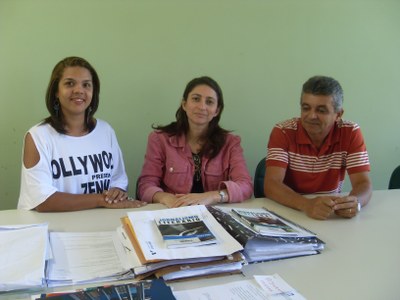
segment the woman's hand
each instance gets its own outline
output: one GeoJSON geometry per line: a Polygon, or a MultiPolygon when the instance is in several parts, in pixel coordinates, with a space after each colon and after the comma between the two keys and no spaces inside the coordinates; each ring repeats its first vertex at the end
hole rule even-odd
{"type": "Polygon", "coordinates": [[[103,207],[108,208],[120,209],[127,208],[138,208],[147,205],[147,202],[145,202],[129,198],[125,198],[127,199],[115,202],[107,203],[109,202],[104,201],[103,207]]]}
{"type": "Polygon", "coordinates": [[[176,207],[191,205],[208,205],[217,204],[221,198],[218,192],[216,191],[209,191],[211,192],[198,193],[180,194],[176,194],[177,200],[175,203],[176,207]]]}
{"type": "Polygon", "coordinates": [[[103,193],[104,197],[105,195],[105,200],[108,204],[120,202],[118,201],[124,201],[128,199],[128,193],[121,189],[117,188],[110,188],[109,190],[105,190],[103,193]]]}
{"type": "Polygon", "coordinates": [[[173,194],[162,192],[158,192],[154,194],[153,198],[153,202],[157,202],[165,205],[169,208],[174,208],[183,206],[196,205],[210,205],[214,204],[219,203],[220,198],[218,191],[209,191],[211,192],[200,193],[178,194],[173,194]]]}
{"type": "Polygon", "coordinates": [[[102,205],[100,206],[107,208],[136,208],[141,207],[147,204],[148,203],[137,200],[128,197],[128,193],[121,189],[117,188],[111,188],[111,189],[104,191],[102,196],[104,197],[104,200],[102,205]]]}

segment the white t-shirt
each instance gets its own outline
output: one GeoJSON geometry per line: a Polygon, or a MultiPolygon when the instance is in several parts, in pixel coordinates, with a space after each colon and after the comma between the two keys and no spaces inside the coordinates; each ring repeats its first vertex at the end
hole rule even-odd
{"type": "Polygon", "coordinates": [[[43,202],[50,196],[57,191],[75,194],[83,194],[100,193],[113,187],[117,187],[127,191],[128,180],[125,170],[122,154],[114,131],[108,123],[98,119],[96,126],[88,135],[76,137],[58,133],[50,124],[37,124],[29,130],[40,156],[39,162],[33,168],[26,168],[22,162],[20,194],[17,208],[29,210],[34,208],[43,202]]]}

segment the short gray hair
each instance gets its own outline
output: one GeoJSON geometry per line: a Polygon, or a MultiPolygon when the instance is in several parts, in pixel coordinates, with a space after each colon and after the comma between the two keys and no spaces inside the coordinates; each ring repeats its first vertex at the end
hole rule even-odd
{"type": "Polygon", "coordinates": [[[333,78],[325,76],[314,76],[310,78],[303,84],[301,96],[301,99],[304,93],[307,93],[315,95],[321,95],[332,96],[333,100],[333,104],[335,112],[338,112],[342,110],[343,102],[343,90],[341,86],[338,81],[333,78]]]}

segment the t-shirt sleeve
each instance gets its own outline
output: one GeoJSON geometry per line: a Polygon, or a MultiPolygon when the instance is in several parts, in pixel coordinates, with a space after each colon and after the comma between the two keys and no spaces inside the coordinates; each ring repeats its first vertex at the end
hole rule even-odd
{"type": "Polygon", "coordinates": [[[279,127],[274,127],[270,134],[270,138],[268,143],[267,150],[266,166],[275,166],[285,168],[287,168],[288,162],[288,146],[287,137],[285,133],[279,127]]]}
{"type": "Polygon", "coordinates": [[[56,187],[52,185],[52,180],[51,163],[45,146],[39,137],[35,133],[34,131],[29,131],[32,137],[40,156],[39,162],[34,166],[30,168],[25,167],[22,159],[20,194],[18,204],[18,209],[30,210],[42,203],[50,196],[57,191],[56,187]]]}
{"type": "Polygon", "coordinates": [[[111,138],[113,157],[114,169],[112,175],[112,179],[110,185],[110,187],[116,187],[121,189],[127,191],[128,187],[128,179],[125,168],[122,151],[121,150],[115,133],[113,129],[110,126],[111,134],[111,138]]]}
{"type": "Polygon", "coordinates": [[[359,127],[358,127],[353,130],[351,135],[349,148],[348,151],[346,168],[348,173],[351,174],[362,172],[370,172],[370,165],[368,153],[366,147],[362,133],[359,127]]]}

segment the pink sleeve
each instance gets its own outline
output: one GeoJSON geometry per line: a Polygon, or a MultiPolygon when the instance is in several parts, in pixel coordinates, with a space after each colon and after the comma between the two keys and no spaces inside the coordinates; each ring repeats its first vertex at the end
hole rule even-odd
{"type": "Polygon", "coordinates": [[[156,132],[149,133],[147,148],[141,174],[138,180],[138,193],[140,200],[148,202],[152,202],[153,195],[157,192],[163,191],[160,185],[163,175],[162,171],[164,166],[165,158],[165,153],[163,150],[162,144],[156,132]]]}
{"type": "Polygon", "coordinates": [[[229,202],[233,203],[236,202],[241,202],[248,199],[252,197],[253,193],[253,186],[252,179],[248,171],[247,165],[243,155],[243,150],[240,144],[240,137],[231,135],[228,135],[227,141],[228,145],[227,149],[230,153],[228,156],[230,160],[229,163],[229,176],[228,180],[221,182],[219,188],[222,189],[226,187],[229,197],[229,202]]]}

